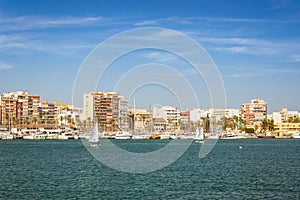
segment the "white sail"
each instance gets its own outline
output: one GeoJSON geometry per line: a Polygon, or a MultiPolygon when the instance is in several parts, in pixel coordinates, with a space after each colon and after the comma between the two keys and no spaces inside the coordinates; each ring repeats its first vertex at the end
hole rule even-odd
{"type": "Polygon", "coordinates": [[[196,132],[195,139],[198,139],[199,135],[200,135],[199,128],[197,126],[196,132]]]}
{"type": "Polygon", "coordinates": [[[197,127],[196,131],[195,140],[203,140],[204,138],[204,131],[202,127],[201,127],[200,132],[198,127],[197,127]]]}
{"type": "Polygon", "coordinates": [[[98,131],[98,125],[97,121],[94,125],[93,130],[92,128],[91,134],[89,138],[89,142],[92,143],[98,143],[99,142],[98,131]]]}
{"type": "Polygon", "coordinates": [[[199,136],[199,140],[203,140],[204,138],[204,132],[203,127],[201,127],[199,136]]]}

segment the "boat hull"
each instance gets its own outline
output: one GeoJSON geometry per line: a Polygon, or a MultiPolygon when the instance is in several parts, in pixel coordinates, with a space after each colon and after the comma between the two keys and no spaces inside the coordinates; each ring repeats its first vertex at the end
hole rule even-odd
{"type": "Polygon", "coordinates": [[[256,136],[259,138],[275,138],[275,136],[271,135],[264,136],[260,135],[256,136]]]}

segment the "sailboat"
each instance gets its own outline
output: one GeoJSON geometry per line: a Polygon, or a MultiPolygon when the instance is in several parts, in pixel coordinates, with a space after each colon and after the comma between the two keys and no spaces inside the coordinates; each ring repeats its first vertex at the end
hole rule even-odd
{"type": "Polygon", "coordinates": [[[94,125],[94,126],[90,134],[89,141],[88,139],[90,146],[92,146],[96,147],[100,146],[98,132],[98,125],[97,121],[94,125]]]}
{"type": "Polygon", "coordinates": [[[199,128],[197,126],[195,138],[194,139],[196,143],[203,143],[204,141],[204,131],[202,127],[201,128],[199,132],[199,128]]]}

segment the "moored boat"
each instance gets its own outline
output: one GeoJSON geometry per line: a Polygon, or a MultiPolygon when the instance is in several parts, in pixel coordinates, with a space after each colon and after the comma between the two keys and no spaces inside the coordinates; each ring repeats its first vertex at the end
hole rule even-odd
{"type": "Polygon", "coordinates": [[[161,138],[160,135],[156,134],[152,134],[149,139],[160,139],[161,138]]]}
{"type": "Polygon", "coordinates": [[[194,140],[195,140],[196,143],[203,143],[204,141],[204,131],[202,127],[201,127],[200,131],[198,127],[197,127],[194,140]]]}
{"type": "Polygon", "coordinates": [[[128,132],[124,131],[120,131],[115,135],[115,139],[120,139],[125,140],[133,138],[132,137],[132,135],[128,132]]]}
{"type": "Polygon", "coordinates": [[[273,135],[259,135],[256,137],[261,138],[275,138],[275,136],[273,135]]]}
{"type": "Polygon", "coordinates": [[[94,147],[98,147],[100,146],[99,137],[98,129],[98,125],[97,121],[94,125],[93,129],[91,131],[90,136],[88,141],[90,145],[90,146],[94,147]]]}
{"type": "Polygon", "coordinates": [[[230,134],[228,135],[224,135],[220,138],[223,139],[247,139],[247,135],[235,134],[230,134]]]}
{"type": "Polygon", "coordinates": [[[298,132],[292,134],[292,138],[299,139],[300,139],[300,133],[298,132]]]}

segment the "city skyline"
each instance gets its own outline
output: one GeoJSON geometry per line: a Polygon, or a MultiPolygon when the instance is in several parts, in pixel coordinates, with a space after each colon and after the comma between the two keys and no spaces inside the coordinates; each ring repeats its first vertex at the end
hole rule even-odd
{"type": "MultiPolygon", "coordinates": [[[[140,3],[136,1],[123,2],[122,6],[116,6],[120,1],[90,1],[83,3],[79,1],[72,1],[72,5],[67,1],[41,1],[0,1],[0,75],[1,93],[8,91],[26,90],[41,95],[44,100],[53,101],[57,100],[71,104],[73,84],[80,66],[91,50],[97,45],[113,35],[130,29],[148,27],[160,27],[176,30],[185,34],[203,46],[216,64],[223,79],[226,91],[228,108],[239,108],[241,104],[257,98],[266,100],[268,104],[268,112],[277,111],[285,107],[291,110],[299,110],[300,95],[296,93],[300,70],[300,51],[299,40],[300,6],[299,2],[289,1],[254,1],[248,2],[230,1],[190,1],[179,3],[171,1],[160,2],[156,1],[140,3]]],[[[98,86],[97,91],[113,91],[114,85],[109,84],[110,79],[115,80],[134,66],[144,63],[157,62],[171,66],[187,77],[198,89],[197,94],[201,100],[200,107],[210,108],[209,96],[205,84],[197,78],[187,65],[175,56],[166,52],[146,50],[120,58],[107,72],[109,78],[103,79],[104,83],[98,86]]],[[[135,92],[137,107],[148,107],[152,104],[169,105],[176,106],[177,101],[172,92],[156,85],[144,87],[135,92]]],[[[132,105],[132,98],[125,96],[129,100],[132,105]]]]}

